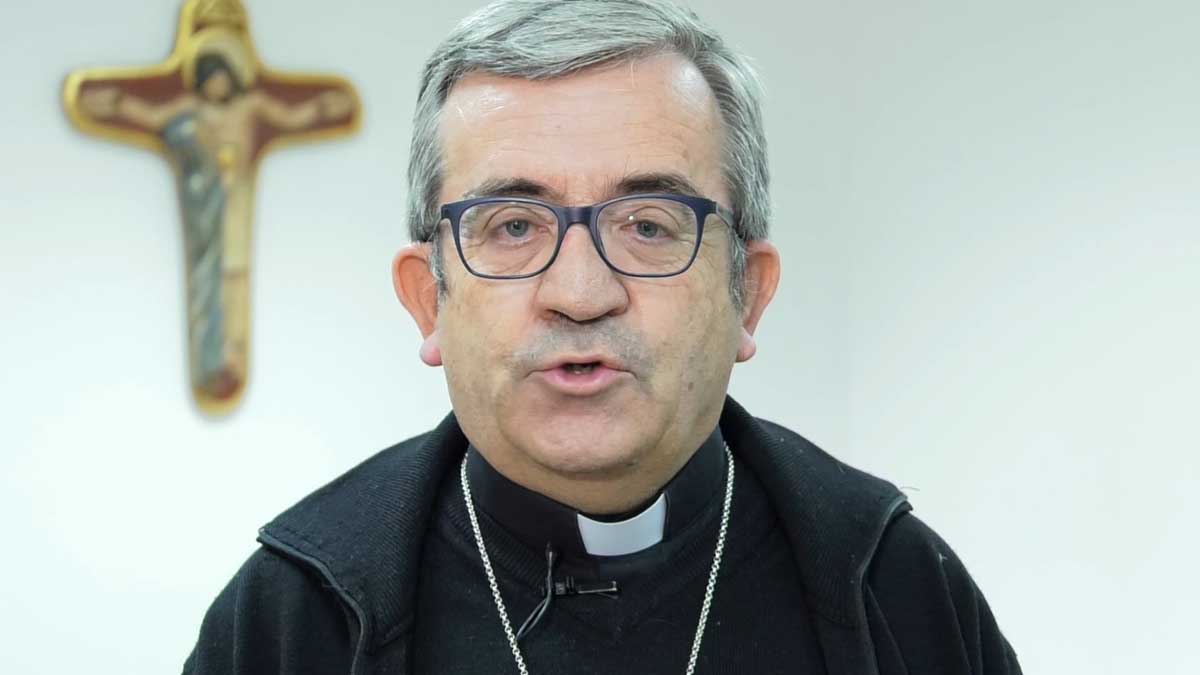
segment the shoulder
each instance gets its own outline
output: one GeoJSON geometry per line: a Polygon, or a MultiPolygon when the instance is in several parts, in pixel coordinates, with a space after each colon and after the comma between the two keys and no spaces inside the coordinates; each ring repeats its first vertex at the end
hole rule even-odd
{"type": "Polygon", "coordinates": [[[898,575],[921,575],[930,570],[936,570],[955,576],[961,576],[966,571],[947,543],[931,528],[913,513],[909,512],[896,517],[888,526],[880,540],[878,550],[870,570],[871,576],[889,580],[898,575]]]}
{"type": "Polygon", "coordinates": [[[316,571],[334,588],[359,620],[365,639],[387,641],[410,622],[423,538],[443,479],[461,461],[467,442],[452,413],[431,432],[410,438],[371,457],[290,507],[259,531],[259,539],[267,548],[292,562],[316,571]]]}
{"type": "Polygon", "coordinates": [[[390,509],[410,506],[411,492],[424,483],[434,470],[436,452],[441,446],[428,443],[437,430],[415,436],[376,453],[311,493],[281,513],[267,528],[272,529],[279,528],[303,533],[322,522],[337,527],[340,519],[358,520],[363,516],[362,509],[368,507],[390,509]],[[386,493],[386,497],[381,499],[381,493],[386,493]]]}
{"type": "Polygon", "coordinates": [[[184,667],[185,674],[286,672],[297,664],[309,663],[333,670],[344,669],[353,652],[352,624],[332,590],[311,572],[264,548],[260,548],[251,555],[221,592],[205,614],[196,644],[184,667]]]}
{"type": "Polygon", "coordinates": [[[865,590],[868,620],[883,661],[889,654],[906,664],[910,672],[958,672],[993,675],[1021,673],[1015,654],[1003,635],[983,595],[962,562],[947,543],[929,526],[910,512],[897,516],[888,526],[869,567],[865,590]]]}
{"type": "Polygon", "coordinates": [[[336,596],[315,571],[297,564],[283,556],[264,547],[259,547],[245,562],[218,597],[213,607],[227,607],[236,611],[248,611],[253,615],[265,608],[271,608],[269,620],[275,622],[294,614],[288,609],[292,606],[308,606],[319,604],[333,608],[338,606],[336,596]]]}
{"type": "Polygon", "coordinates": [[[747,441],[741,446],[757,468],[785,477],[796,488],[817,489],[828,492],[843,504],[868,505],[867,511],[876,511],[869,505],[894,499],[903,495],[891,482],[847,464],[794,430],[770,420],[751,416],[729,398],[722,420],[722,428],[730,442],[747,441]]]}

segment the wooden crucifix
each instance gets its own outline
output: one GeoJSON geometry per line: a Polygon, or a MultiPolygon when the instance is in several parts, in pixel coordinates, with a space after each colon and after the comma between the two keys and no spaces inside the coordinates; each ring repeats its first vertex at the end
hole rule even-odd
{"type": "Polygon", "coordinates": [[[239,0],[187,0],[183,6],[174,50],[163,63],[145,67],[84,69],[68,75],[62,96],[68,117],[83,132],[148,148],[166,156],[176,176],[183,223],[186,264],[188,349],[191,388],[199,409],[210,414],[224,414],[238,405],[246,384],[249,364],[249,279],[254,188],[259,161],[269,149],[288,143],[329,138],[353,133],[361,123],[361,105],[351,83],[337,77],[275,72],[261,64],[252,45],[246,14],[239,0]]]}

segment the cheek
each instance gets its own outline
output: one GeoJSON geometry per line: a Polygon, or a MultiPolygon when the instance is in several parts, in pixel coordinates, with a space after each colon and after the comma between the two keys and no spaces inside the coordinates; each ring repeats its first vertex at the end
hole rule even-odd
{"type": "Polygon", "coordinates": [[[658,386],[678,392],[690,392],[725,380],[736,356],[737,325],[728,291],[727,272],[722,268],[698,259],[686,275],[659,286],[643,288],[643,311],[650,324],[647,331],[656,336],[658,386]]]}
{"type": "Polygon", "coordinates": [[[529,314],[529,294],[520,282],[486,283],[477,282],[473,279],[454,279],[440,313],[439,324],[443,357],[448,379],[465,387],[476,386],[489,387],[497,379],[507,376],[510,356],[519,345],[529,314]]]}
{"type": "Polygon", "coordinates": [[[694,366],[695,378],[703,377],[707,381],[719,381],[723,390],[735,359],[739,338],[740,322],[731,297],[729,278],[730,273],[728,252],[725,246],[711,244],[696,261],[698,277],[703,279],[703,283],[698,285],[696,296],[691,299],[692,306],[698,308],[694,314],[696,325],[691,327],[697,337],[700,351],[695,354],[696,362],[694,366]]]}

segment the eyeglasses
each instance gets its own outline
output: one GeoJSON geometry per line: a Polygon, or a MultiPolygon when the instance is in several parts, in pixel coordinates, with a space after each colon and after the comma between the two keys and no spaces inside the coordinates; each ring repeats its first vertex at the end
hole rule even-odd
{"type": "Polygon", "coordinates": [[[705,225],[711,216],[729,225],[734,222],[730,212],[712,200],[693,196],[670,194],[634,194],[587,206],[564,207],[529,198],[509,197],[485,197],[444,204],[440,210],[441,219],[450,223],[456,247],[464,266],[475,276],[490,279],[523,279],[541,274],[553,264],[568,230],[574,224],[585,225],[602,260],[616,273],[633,277],[667,277],[681,274],[689,268],[697,256],[705,225]]]}

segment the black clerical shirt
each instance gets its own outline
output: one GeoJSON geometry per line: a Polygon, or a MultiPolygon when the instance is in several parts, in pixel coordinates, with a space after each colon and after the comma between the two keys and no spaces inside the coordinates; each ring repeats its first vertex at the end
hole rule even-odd
{"type": "MultiPolygon", "coordinates": [[[[520,644],[530,673],[684,673],[689,656],[715,548],[725,485],[722,444],[705,443],[709,452],[716,452],[720,474],[708,499],[689,511],[686,519],[669,521],[663,542],[637,553],[588,561],[586,553],[568,548],[555,576],[590,569],[619,582],[619,597],[557,596],[541,622],[520,644]]],[[[735,486],[725,551],[696,673],[825,673],[820,648],[811,625],[793,555],[759,481],[745,464],[735,459],[735,486]]],[[[455,470],[442,483],[422,552],[413,652],[414,672],[440,675],[517,672],[486,578],[455,470]]],[[[481,529],[514,630],[542,599],[546,566],[544,533],[512,519],[514,514],[476,507],[481,529]]],[[[701,448],[681,474],[699,461],[715,459],[701,448]]]]}

